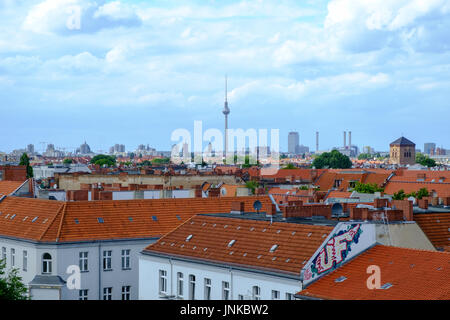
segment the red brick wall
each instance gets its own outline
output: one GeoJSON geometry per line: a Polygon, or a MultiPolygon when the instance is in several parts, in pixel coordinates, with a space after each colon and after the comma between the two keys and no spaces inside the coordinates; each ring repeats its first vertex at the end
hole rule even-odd
{"type": "Polygon", "coordinates": [[[27,178],[26,166],[0,166],[0,170],[3,171],[3,180],[12,181],[20,181],[24,182],[27,178]]]}
{"type": "Polygon", "coordinates": [[[396,208],[397,209],[402,211],[403,213],[403,218],[408,221],[413,221],[413,204],[411,201],[407,200],[392,200],[391,203],[391,207],[395,206],[396,208]]]}

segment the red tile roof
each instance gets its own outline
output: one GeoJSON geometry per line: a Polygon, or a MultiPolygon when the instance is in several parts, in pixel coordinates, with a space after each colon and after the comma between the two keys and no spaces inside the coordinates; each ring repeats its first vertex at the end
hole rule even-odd
{"type": "Polygon", "coordinates": [[[435,247],[444,249],[450,247],[450,213],[439,213],[431,214],[427,213],[425,214],[414,214],[414,219],[435,247]]]}
{"type": "Polygon", "coordinates": [[[331,273],[321,278],[297,294],[304,296],[325,299],[352,300],[450,300],[450,253],[400,248],[377,245],[357,257],[331,273]],[[370,276],[366,269],[371,265],[376,265],[380,267],[381,273],[381,286],[389,282],[393,286],[387,289],[375,289],[371,290],[367,288],[367,280],[370,276]],[[335,279],[345,277],[344,281],[336,283],[335,279]]]}
{"type": "Polygon", "coordinates": [[[327,191],[333,188],[335,180],[342,180],[341,184],[338,189],[340,191],[346,191],[349,187],[349,183],[352,181],[357,181],[361,183],[374,183],[380,186],[383,184],[392,172],[387,170],[373,172],[369,171],[363,173],[357,171],[351,170],[329,170],[321,175],[315,183],[315,185],[319,186],[321,191],[327,191]]]}
{"type": "Polygon", "coordinates": [[[12,193],[21,186],[24,182],[25,181],[0,181],[0,197],[9,195],[12,193]]]}
{"type": "Polygon", "coordinates": [[[336,191],[332,191],[328,194],[327,198],[350,198],[352,192],[336,191]]]}
{"type": "Polygon", "coordinates": [[[208,261],[287,273],[298,274],[304,265],[314,253],[333,229],[329,226],[308,225],[280,222],[258,221],[246,219],[209,216],[199,216],[194,217],[146,248],[145,252],[175,256],[179,256],[202,261],[208,261]],[[269,251],[275,244],[279,245],[273,253],[269,251]],[[193,235],[190,240],[186,242],[188,235],[193,235]],[[229,246],[231,240],[235,240],[234,245],[229,246]]]}
{"type": "Polygon", "coordinates": [[[233,201],[245,202],[245,211],[254,212],[253,205],[256,200],[261,201],[264,209],[271,202],[268,196],[253,196],[250,197],[200,198],[178,199],[160,199],[109,201],[91,201],[63,202],[13,197],[8,197],[0,202],[0,236],[5,236],[38,241],[61,242],[102,240],[161,237],[194,215],[200,213],[230,213],[233,201]],[[99,223],[98,218],[103,219],[103,223],[99,223]],[[34,222],[31,220],[38,217],[34,222]]]}

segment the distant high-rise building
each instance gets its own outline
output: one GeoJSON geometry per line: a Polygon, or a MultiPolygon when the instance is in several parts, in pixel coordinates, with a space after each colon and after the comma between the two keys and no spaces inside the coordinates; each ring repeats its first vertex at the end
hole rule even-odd
{"type": "Polygon", "coordinates": [[[289,132],[288,137],[288,153],[292,154],[296,154],[296,149],[298,148],[299,144],[299,136],[298,132],[289,132]]]}
{"type": "Polygon", "coordinates": [[[85,140],[84,144],[81,145],[79,149],[80,150],[80,154],[87,155],[85,154],[90,154],[91,152],[91,150],[89,146],[86,142],[85,140]]]}
{"type": "Polygon", "coordinates": [[[298,154],[302,154],[309,153],[309,147],[301,145],[298,145],[296,148],[296,152],[294,153],[298,154]]]}
{"type": "Polygon", "coordinates": [[[425,143],[424,146],[424,153],[429,155],[434,153],[434,152],[436,148],[436,144],[434,143],[425,143]]]}
{"type": "Polygon", "coordinates": [[[27,147],[27,152],[30,156],[31,153],[31,155],[35,153],[34,145],[33,144],[29,144],[27,147]]]}

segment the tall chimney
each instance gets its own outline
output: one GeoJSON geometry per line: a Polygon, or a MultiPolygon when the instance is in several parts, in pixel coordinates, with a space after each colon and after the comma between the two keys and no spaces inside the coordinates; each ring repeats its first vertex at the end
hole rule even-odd
{"type": "Polygon", "coordinates": [[[351,140],[352,136],[352,132],[350,130],[349,133],[349,146],[350,150],[352,146],[352,141],[351,140]]]}
{"type": "Polygon", "coordinates": [[[316,135],[316,152],[320,151],[319,150],[319,133],[317,130],[316,135]]]}
{"type": "Polygon", "coordinates": [[[343,145],[344,149],[346,149],[346,131],[344,131],[343,134],[343,140],[344,144],[343,145]]]}

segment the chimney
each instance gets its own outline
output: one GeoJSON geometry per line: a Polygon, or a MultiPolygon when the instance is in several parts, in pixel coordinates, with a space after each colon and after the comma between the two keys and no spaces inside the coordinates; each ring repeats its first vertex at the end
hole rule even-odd
{"type": "Polygon", "coordinates": [[[346,148],[346,131],[344,131],[343,134],[343,143],[344,141],[343,146],[345,150],[346,148]]]}
{"type": "Polygon", "coordinates": [[[349,147],[351,150],[352,142],[352,133],[353,132],[349,131],[349,147]]]}

